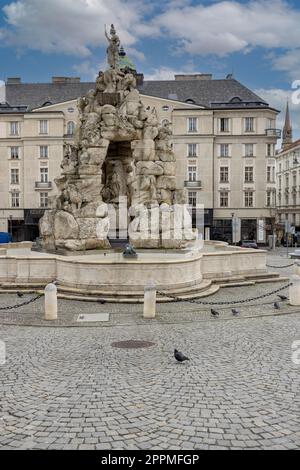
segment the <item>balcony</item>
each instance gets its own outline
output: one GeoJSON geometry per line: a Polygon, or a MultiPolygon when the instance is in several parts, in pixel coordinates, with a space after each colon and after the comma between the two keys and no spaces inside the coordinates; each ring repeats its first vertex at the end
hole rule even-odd
{"type": "Polygon", "coordinates": [[[38,190],[52,189],[52,182],[35,182],[35,189],[38,190]]]}
{"type": "Polygon", "coordinates": [[[186,181],[184,182],[184,186],[187,188],[195,189],[196,188],[202,188],[202,184],[200,180],[196,180],[198,181],[186,181]]]}
{"type": "Polygon", "coordinates": [[[267,137],[274,137],[272,138],[276,137],[278,139],[282,138],[281,137],[281,130],[279,129],[266,129],[265,132],[267,137]]]}

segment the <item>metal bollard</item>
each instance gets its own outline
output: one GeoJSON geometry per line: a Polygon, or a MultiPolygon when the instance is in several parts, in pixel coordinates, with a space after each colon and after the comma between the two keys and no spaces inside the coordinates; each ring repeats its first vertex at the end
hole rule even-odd
{"type": "Polygon", "coordinates": [[[296,275],[291,276],[292,284],[289,289],[289,301],[290,305],[296,306],[300,306],[300,276],[296,275]]]}
{"type": "Polygon", "coordinates": [[[57,318],[57,310],[58,312],[57,303],[57,288],[55,284],[51,283],[46,286],[44,293],[45,293],[45,320],[56,320],[57,318]]]}
{"type": "Polygon", "coordinates": [[[154,284],[153,282],[146,285],[144,291],[144,304],[143,317],[146,318],[150,319],[155,318],[156,312],[156,289],[155,282],[154,284]]]}

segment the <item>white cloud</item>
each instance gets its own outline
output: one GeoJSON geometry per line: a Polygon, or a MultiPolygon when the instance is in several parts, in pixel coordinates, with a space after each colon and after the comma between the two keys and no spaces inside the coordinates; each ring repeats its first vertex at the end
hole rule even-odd
{"type": "Polygon", "coordinates": [[[183,52],[202,55],[211,54],[222,56],[235,52],[247,52],[255,47],[262,47],[270,49],[283,47],[288,49],[300,46],[299,26],[300,22],[300,12],[283,0],[273,0],[270,8],[270,0],[253,0],[242,4],[235,1],[222,1],[205,6],[202,4],[170,9],[158,17],[156,21],[166,34],[179,40],[183,52]]]}
{"type": "Polygon", "coordinates": [[[287,73],[291,80],[298,79],[300,80],[300,48],[298,48],[287,52],[283,55],[278,56],[273,59],[273,65],[275,70],[282,71],[287,73]]]}
{"type": "Polygon", "coordinates": [[[150,70],[150,72],[146,73],[145,74],[145,80],[174,80],[174,76],[178,74],[189,74],[195,73],[194,67],[193,64],[188,64],[181,69],[169,68],[171,67],[164,66],[150,70]]]}
{"type": "MultiPolygon", "coordinates": [[[[19,0],[6,5],[3,9],[7,25],[0,32],[0,36],[6,43],[16,47],[32,49],[50,53],[61,52],[68,54],[86,57],[91,53],[90,48],[107,44],[104,34],[104,24],[114,23],[123,44],[132,47],[136,42],[138,37],[134,27],[139,26],[139,36],[143,36],[143,3],[136,0],[57,0],[45,1],[42,6],[40,0],[19,0]]],[[[145,35],[149,35],[156,29],[148,24],[145,28],[145,35]]]]}

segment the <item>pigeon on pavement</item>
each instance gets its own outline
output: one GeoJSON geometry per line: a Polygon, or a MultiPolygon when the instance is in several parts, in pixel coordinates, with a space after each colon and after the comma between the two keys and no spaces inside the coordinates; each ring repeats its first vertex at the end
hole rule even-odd
{"type": "Polygon", "coordinates": [[[276,310],[280,310],[280,306],[278,302],[276,302],[274,303],[274,307],[276,310]]]}
{"type": "Polygon", "coordinates": [[[182,352],[179,352],[179,351],[175,349],[174,351],[174,355],[175,359],[179,362],[189,361],[189,358],[185,356],[182,352]]]}
{"type": "Polygon", "coordinates": [[[216,318],[219,317],[220,313],[217,311],[213,309],[211,309],[211,315],[216,318]]]}
{"type": "Polygon", "coordinates": [[[24,294],[20,292],[17,292],[17,296],[21,298],[21,296],[22,298],[24,294]]]}
{"type": "Polygon", "coordinates": [[[236,309],[232,309],[232,312],[233,316],[238,316],[240,313],[240,311],[236,309]]]}
{"type": "Polygon", "coordinates": [[[283,301],[289,300],[288,299],[288,297],[284,295],[278,295],[279,298],[283,301]]]}

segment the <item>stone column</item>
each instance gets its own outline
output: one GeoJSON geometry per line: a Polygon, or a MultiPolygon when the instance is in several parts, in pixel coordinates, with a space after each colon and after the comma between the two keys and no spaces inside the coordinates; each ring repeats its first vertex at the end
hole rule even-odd
{"type": "Polygon", "coordinates": [[[291,276],[292,284],[289,289],[289,301],[290,305],[296,306],[300,306],[300,276],[296,275],[291,276]]]}
{"type": "Polygon", "coordinates": [[[45,320],[56,320],[57,318],[57,288],[55,284],[51,283],[46,286],[45,291],[45,320]]]}
{"type": "Polygon", "coordinates": [[[154,283],[150,283],[145,286],[144,293],[144,306],[143,317],[146,318],[150,319],[155,318],[156,312],[156,287],[154,283]]]}

